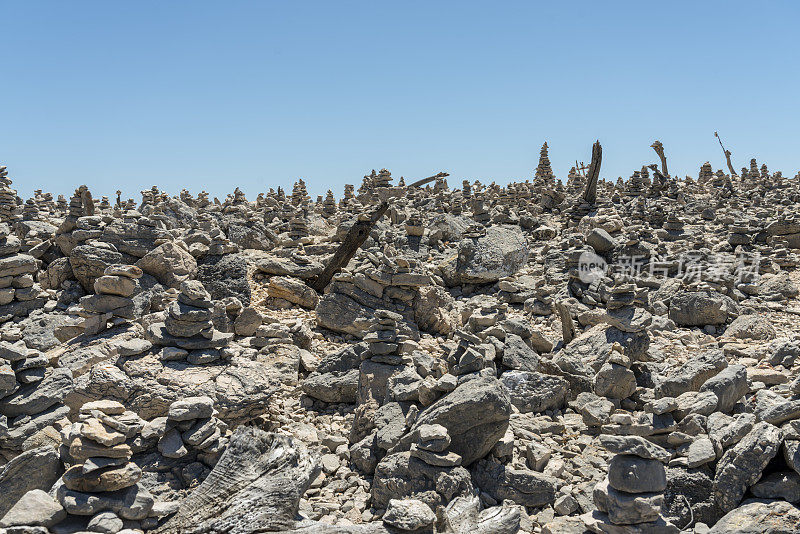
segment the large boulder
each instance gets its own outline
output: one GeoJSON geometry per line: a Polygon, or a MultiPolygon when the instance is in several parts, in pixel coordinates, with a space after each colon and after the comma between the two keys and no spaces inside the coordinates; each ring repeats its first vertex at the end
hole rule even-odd
{"type": "Polygon", "coordinates": [[[483,377],[467,381],[420,413],[409,435],[413,435],[423,425],[439,424],[447,428],[451,441],[449,450],[461,456],[463,465],[468,465],[485,456],[504,435],[508,427],[511,411],[511,401],[506,389],[500,381],[492,377],[483,377]]]}
{"type": "Polygon", "coordinates": [[[526,264],[529,256],[529,247],[526,239],[519,228],[493,226],[486,229],[486,234],[478,238],[466,238],[461,240],[458,245],[457,256],[448,262],[449,266],[445,266],[444,270],[453,269],[453,277],[457,283],[492,283],[515,273],[526,264]]]}
{"type": "Polygon", "coordinates": [[[406,452],[400,452],[385,457],[376,467],[373,481],[372,492],[373,504],[377,507],[386,507],[391,499],[415,498],[424,502],[433,509],[448,502],[455,496],[467,496],[472,493],[473,488],[469,472],[462,467],[442,467],[430,465],[406,452]]]}
{"type": "Polygon", "coordinates": [[[260,532],[287,531],[295,526],[300,499],[320,472],[319,460],[298,440],[266,432],[254,427],[239,427],[231,437],[229,445],[210,474],[181,504],[178,512],[157,530],[157,534],[176,534],[190,532],[225,532],[229,534],[246,534],[260,532]]]}
{"type": "Polygon", "coordinates": [[[729,297],[716,293],[692,292],[682,292],[675,295],[671,300],[669,307],[669,318],[680,326],[693,326],[720,325],[725,323],[731,318],[738,314],[738,309],[734,301],[729,297]]]}
{"type": "Polygon", "coordinates": [[[169,287],[177,288],[181,282],[193,278],[197,273],[197,263],[188,250],[176,242],[171,241],[163,244],[149,252],[135,263],[145,272],[153,276],[161,283],[169,287]]]}
{"type": "Polygon", "coordinates": [[[14,458],[0,470],[0,517],[4,516],[19,499],[29,491],[38,489],[48,491],[64,472],[57,449],[45,446],[27,451],[14,458]]]}
{"type": "Polygon", "coordinates": [[[798,525],[800,525],[800,508],[784,501],[749,500],[725,515],[709,530],[708,534],[785,534],[797,532],[798,525]]]}
{"type": "Polygon", "coordinates": [[[93,293],[95,280],[101,276],[109,265],[123,263],[123,256],[110,245],[99,246],[89,245],[80,245],[71,250],[69,257],[69,261],[73,274],[86,292],[93,293]]]}
{"type": "Polygon", "coordinates": [[[197,279],[201,281],[213,300],[221,300],[227,297],[237,297],[244,306],[248,306],[251,301],[251,290],[247,278],[249,262],[247,256],[241,253],[222,255],[206,255],[199,264],[197,272],[197,279]]]}
{"type": "Polygon", "coordinates": [[[777,427],[765,422],[760,422],[738,443],[732,448],[727,450],[717,464],[716,473],[714,481],[714,494],[719,510],[724,513],[734,509],[741,501],[747,489],[761,478],[762,472],[767,465],[778,452],[783,439],[783,432],[777,427]]]}
{"type": "Polygon", "coordinates": [[[568,388],[568,382],[561,377],[526,371],[509,371],[502,374],[501,381],[508,391],[512,402],[522,413],[531,412],[541,412],[562,407],[566,399],[568,388]]]}
{"type": "Polygon", "coordinates": [[[539,507],[552,503],[555,499],[558,486],[558,479],[544,474],[526,469],[511,469],[497,462],[489,460],[483,460],[477,463],[473,471],[473,478],[477,486],[498,502],[509,499],[520,505],[534,507],[539,507]]]}

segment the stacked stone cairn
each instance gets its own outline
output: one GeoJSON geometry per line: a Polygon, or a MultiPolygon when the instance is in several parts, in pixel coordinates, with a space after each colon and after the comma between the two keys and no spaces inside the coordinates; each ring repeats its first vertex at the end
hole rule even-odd
{"type": "Polygon", "coordinates": [[[401,346],[402,342],[407,340],[407,336],[402,336],[398,330],[398,322],[402,320],[402,315],[386,310],[376,310],[374,314],[374,321],[363,338],[364,342],[368,343],[368,350],[362,354],[362,359],[369,359],[375,362],[398,366],[402,364],[401,346]]]}
{"type": "Polygon", "coordinates": [[[56,485],[56,498],[67,513],[74,516],[95,516],[92,521],[102,517],[105,522],[112,522],[118,527],[114,532],[122,529],[122,520],[141,521],[147,519],[155,502],[152,496],[139,482],[143,473],[136,463],[130,461],[133,454],[132,444],[145,425],[145,421],[116,401],[102,400],[86,403],[80,408],[79,421],[62,430],[62,458],[66,458],[69,467],[56,485]]]}
{"type": "MultiPolygon", "coordinates": [[[[22,244],[20,239],[13,235],[11,229],[7,223],[0,223],[0,307],[17,302],[28,302],[32,308],[38,307],[38,299],[41,288],[38,283],[35,283],[34,276],[37,271],[37,260],[31,255],[20,253],[22,244]]],[[[0,308],[0,318],[12,315],[20,315],[14,310],[4,311],[0,308]]]]}
{"type": "Polygon", "coordinates": [[[163,424],[163,432],[158,443],[158,451],[167,458],[184,458],[194,453],[198,460],[213,468],[228,443],[228,439],[225,435],[228,429],[227,425],[217,418],[212,398],[205,396],[187,398],[173,402],[170,406],[166,418],[159,418],[153,422],[159,429],[159,434],[163,424]]]}
{"type": "Polygon", "coordinates": [[[639,436],[600,435],[600,442],[609,451],[615,454],[610,461],[607,477],[594,488],[593,497],[597,510],[583,515],[582,517],[587,528],[593,532],[601,533],[616,532],[645,532],[663,534],[678,534],[679,529],[661,517],[660,512],[667,483],[665,464],[670,461],[672,454],[665,449],[639,436]]]}
{"type": "Polygon", "coordinates": [[[143,276],[143,272],[139,267],[132,265],[117,264],[108,266],[104,271],[103,275],[97,278],[94,283],[95,295],[91,295],[81,298],[81,304],[86,318],[83,324],[86,335],[94,335],[106,329],[109,321],[114,321],[116,317],[122,322],[135,319],[135,311],[133,297],[138,288],[137,280],[143,276]]]}
{"type": "Polygon", "coordinates": [[[217,361],[220,357],[218,349],[225,347],[234,335],[233,333],[225,333],[215,329],[212,322],[213,306],[210,295],[199,280],[189,280],[181,283],[177,300],[169,305],[166,320],[162,322],[154,323],[148,330],[148,337],[152,343],[166,347],[162,352],[162,359],[178,360],[185,357],[189,363],[202,364],[217,361]]]}
{"type": "Polygon", "coordinates": [[[6,166],[0,166],[0,222],[7,223],[13,222],[19,219],[20,214],[16,191],[10,188],[12,183],[8,176],[8,172],[6,166]]]}
{"type": "Polygon", "coordinates": [[[439,467],[453,467],[460,466],[462,462],[462,457],[456,453],[448,450],[451,440],[447,428],[438,424],[431,425],[422,425],[417,429],[416,436],[416,442],[411,445],[410,450],[410,455],[421,460],[429,465],[439,467]]]}
{"type": "Polygon", "coordinates": [[[49,361],[46,355],[34,349],[27,348],[23,340],[13,343],[0,340],[0,456],[7,459],[12,458],[28,447],[35,446],[32,441],[28,441],[34,432],[60,421],[69,413],[69,409],[60,403],[73,385],[72,372],[66,368],[48,369],[49,361]],[[50,392],[46,396],[41,392],[50,392]]]}

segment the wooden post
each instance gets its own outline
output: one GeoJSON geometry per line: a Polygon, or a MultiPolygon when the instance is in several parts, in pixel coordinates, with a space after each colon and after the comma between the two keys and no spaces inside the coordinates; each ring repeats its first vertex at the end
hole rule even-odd
{"type": "Polygon", "coordinates": [[[588,179],[583,198],[588,204],[595,205],[597,198],[597,185],[602,158],[602,148],[598,140],[593,145],[591,161],[587,178],[588,179]]]}

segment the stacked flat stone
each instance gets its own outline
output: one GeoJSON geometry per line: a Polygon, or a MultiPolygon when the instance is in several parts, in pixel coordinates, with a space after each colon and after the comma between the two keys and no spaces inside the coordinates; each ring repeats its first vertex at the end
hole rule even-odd
{"type": "Polygon", "coordinates": [[[304,210],[296,210],[289,222],[289,231],[288,233],[290,241],[297,243],[301,243],[309,236],[308,225],[308,220],[304,210]]]}
{"type": "Polygon", "coordinates": [[[462,461],[462,457],[456,453],[448,450],[451,440],[447,428],[438,424],[422,425],[416,430],[416,442],[411,445],[410,450],[410,455],[421,460],[429,465],[439,467],[456,467],[461,465],[462,461]]]}
{"type": "Polygon", "coordinates": [[[166,418],[161,418],[153,422],[160,427],[163,423],[163,432],[158,443],[158,450],[164,457],[176,459],[196,455],[197,459],[210,466],[214,466],[227,445],[229,439],[225,436],[228,428],[226,424],[216,417],[217,413],[213,406],[213,400],[206,396],[184,398],[171,404],[166,418]]]}
{"type": "Polygon", "coordinates": [[[646,192],[646,184],[641,175],[640,171],[634,171],[633,174],[627,183],[627,186],[625,190],[625,194],[630,197],[638,197],[642,195],[646,192]]]}
{"type": "Polygon", "coordinates": [[[398,322],[402,320],[402,315],[386,310],[376,310],[374,314],[374,320],[363,339],[368,345],[368,350],[362,355],[362,359],[369,359],[375,362],[398,366],[402,364],[401,343],[405,340],[398,330],[398,322]]]}
{"type": "Polygon", "coordinates": [[[6,316],[11,310],[4,312],[2,308],[15,302],[31,302],[37,299],[41,291],[41,287],[35,282],[34,277],[37,271],[37,261],[33,256],[20,253],[22,245],[21,240],[12,234],[9,225],[5,223],[0,223],[0,316],[6,316]]]}
{"type": "Polygon", "coordinates": [[[39,219],[39,208],[34,198],[29,198],[25,203],[22,213],[22,219],[26,221],[34,221],[39,219]]]}
{"type": "Polygon", "coordinates": [[[68,208],[68,204],[64,196],[65,195],[59,194],[56,203],[57,209],[58,209],[60,213],[62,213],[66,212],[68,208]]]}
{"type": "MultiPolygon", "coordinates": [[[[65,396],[73,387],[72,374],[68,368],[49,369],[47,356],[27,347],[23,340],[15,342],[0,341],[0,455],[7,460],[16,456],[24,449],[37,446],[31,439],[33,434],[49,426],[55,427],[69,414],[69,408],[61,404],[65,396]]],[[[50,436],[56,440],[58,436],[50,436]]]]}
{"type": "Polygon", "coordinates": [[[210,242],[208,245],[208,254],[215,255],[221,255],[239,252],[239,247],[235,243],[231,242],[219,228],[214,228],[209,232],[210,242]]]}
{"type": "Polygon", "coordinates": [[[462,197],[464,201],[469,201],[472,197],[472,188],[468,180],[463,180],[462,185],[462,197]]]}
{"type": "Polygon", "coordinates": [[[698,179],[699,184],[703,185],[712,181],[713,179],[713,170],[710,162],[705,162],[701,167],[699,172],[698,179]]]}
{"type": "Polygon", "coordinates": [[[354,200],[355,196],[354,193],[355,189],[353,184],[345,184],[344,191],[344,195],[341,202],[346,204],[348,202],[354,200]]]}
{"type": "Polygon", "coordinates": [[[375,188],[381,188],[392,187],[391,183],[392,179],[391,174],[386,168],[380,170],[373,184],[375,188]]]}
{"type": "Polygon", "coordinates": [[[6,166],[0,166],[0,222],[13,223],[19,219],[20,213],[16,191],[11,188],[12,183],[8,176],[8,172],[6,166]]]}
{"type": "Polygon", "coordinates": [[[752,180],[758,180],[760,177],[760,175],[756,159],[752,158],[750,161],[750,168],[748,173],[748,177],[752,180]]]}
{"type": "Polygon", "coordinates": [[[323,202],[322,203],[322,211],[323,215],[327,217],[331,217],[336,214],[337,208],[335,199],[331,190],[329,189],[323,202]]]}
{"type": "Polygon", "coordinates": [[[266,324],[261,324],[256,330],[250,342],[251,346],[261,349],[264,348],[272,348],[281,345],[292,345],[293,339],[290,328],[286,325],[280,323],[275,320],[271,320],[267,319],[266,324]]]}
{"type": "Polygon", "coordinates": [[[134,265],[115,264],[108,267],[104,270],[103,275],[97,278],[94,283],[95,295],[84,296],[80,302],[87,317],[84,322],[85,334],[94,335],[106,329],[108,322],[116,318],[125,320],[134,320],[136,316],[132,297],[136,293],[138,286],[137,280],[143,276],[143,270],[134,265]]]}
{"type": "Polygon", "coordinates": [[[744,245],[750,245],[752,241],[751,236],[753,231],[748,220],[741,219],[729,226],[730,234],[728,238],[728,243],[734,247],[744,245]]]}
{"type": "Polygon", "coordinates": [[[675,525],[664,520],[660,513],[667,482],[665,464],[670,461],[672,454],[665,449],[639,436],[626,436],[600,435],[600,441],[605,448],[616,455],[610,460],[608,476],[594,487],[593,498],[597,510],[583,515],[582,519],[589,530],[599,533],[618,532],[644,532],[660,534],[676,534],[681,531],[675,525]]]}
{"type": "Polygon", "coordinates": [[[408,236],[419,237],[423,235],[425,229],[422,217],[419,212],[415,212],[411,214],[405,223],[405,231],[408,236]]]}
{"type": "Polygon", "coordinates": [[[148,337],[155,344],[162,346],[175,347],[192,351],[186,355],[188,361],[195,364],[208,363],[219,359],[219,353],[216,349],[226,346],[234,334],[221,332],[215,329],[212,322],[212,314],[213,304],[209,294],[198,280],[182,281],[177,300],[169,305],[165,322],[154,323],[148,330],[148,337]]]}
{"type": "Polygon", "coordinates": [[[541,148],[539,162],[535,172],[535,181],[539,186],[547,183],[553,183],[555,179],[548,153],[548,146],[546,141],[541,148]]]}
{"type": "Polygon", "coordinates": [[[306,185],[303,179],[299,179],[298,181],[294,183],[291,197],[291,201],[292,205],[297,206],[307,203],[310,199],[307,192],[306,185]]]}
{"type": "Polygon", "coordinates": [[[84,404],[80,409],[79,421],[62,431],[62,440],[70,466],[56,485],[56,498],[68,514],[78,516],[94,516],[102,512],[110,512],[115,515],[121,528],[122,520],[140,521],[147,518],[154,504],[153,496],[139,482],[143,472],[131,459],[133,452],[131,444],[146,423],[133,412],[126,411],[124,406],[116,401],[101,400],[84,404]]]}
{"type": "Polygon", "coordinates": [[[472,205],[472,219],[478,223],[485,224],[490,221],[490,215],[485,205],[485,196],[481,193],[477,193],[473,196],[472,205]]]}

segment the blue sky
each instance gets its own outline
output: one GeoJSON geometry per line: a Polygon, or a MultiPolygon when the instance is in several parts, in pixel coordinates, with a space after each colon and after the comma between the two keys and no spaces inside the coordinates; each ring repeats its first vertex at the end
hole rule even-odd
{"type": "Polygon", "coordinates": [[[593,140],[600,139],[604,148],[602,177],[615,179],[658,159],[648,145],[657,138],[665,144],[671,173],[696,175],[703,161],[722,169],[725,163],[713,132],[718,129],[740,169],[752,156],[791,177],[800,169],[800,45],[797,40],[800,2],[693,1],[689,2],[204,2],[187,2],[22,2],[0,1],[3,43],[0,52],[0,158],[24,198],[37,187],[63,194],[86,182],[97,197],[122,188],[124,196],[140,199],[139,191],[156,183],[173,195],[185,187],[195,193],[203,189],[222,198],[238,184],[251,198],[271,186],[288,186],[301,176],[315,195],[332,188],[339,197],[346,182],[358,185],[364,173],[386,166],[396,177],[421,178],[442,170],[451,172],[451,186],[464,179],[503,182],[531,177],[543,141],[548,140],[553,167],[562,178],[576,159],[588,161],[593,140]]]}

